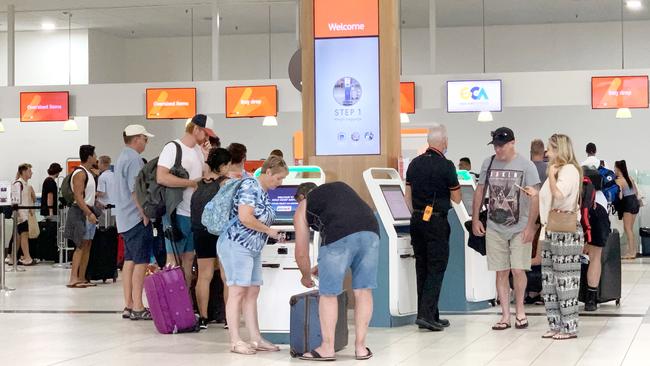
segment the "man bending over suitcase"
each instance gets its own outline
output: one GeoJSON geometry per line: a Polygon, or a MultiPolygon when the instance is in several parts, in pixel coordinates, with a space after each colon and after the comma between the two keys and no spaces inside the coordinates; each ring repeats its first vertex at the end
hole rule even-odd
{"type": "Polygon", "coordinates": [[[315,285],[311,277],[312,273],[320,276],[320,293],[319,310],[322,339],[322,344],[310,352],[303,355],[301,359],[315,361],[335,360],[335,332],[338,314],[338,303],[337,296],[343,292],[343,282],[346,271],[350,267],[352,274],[352,286],[355,298],[355,322],[356,328],[355,354],[358,361],[372,358],[372,352],[366,346],[366,336],[373,309],[372,289],[377,287],[379,233],[378,224],[371,209],[350,186],[341,182],[332,182],[317,187],[312,183],[304,183],[299,186],[295,198],[299,203],[294,219],[296,234],[295,258],[302,274],[302,284],[310,289],[315,285]],[[312,271],[309,255],[310,227],[321,233],[322,242],[319,251],[318,266],[312,271]]]}

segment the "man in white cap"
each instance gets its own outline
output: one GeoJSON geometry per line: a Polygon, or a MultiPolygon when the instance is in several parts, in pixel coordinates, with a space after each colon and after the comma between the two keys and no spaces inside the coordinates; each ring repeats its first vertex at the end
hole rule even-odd
{"type": "Polygon", "coordinates": [[[194,258],[194,245],[191,227],[191,197],[197,187],[197,182],[203,175],[205,163],[210,147],[209,138],[216,136],[212,128],[213,121],[204,114],[196,114],[186,126],[184,136],[165,145],[159,157],[156,175],[157,183],[168,188],[165,192],[165,200],[166,212],[163,219],[168,264],[181,265],[185,273],[186,280],[189,288],[192,276],[192,266],[194,258]],[[177,157],[180,152],[180,167],[176,166],[177,157]],[[174,253],[178,253],[181,263],[177,263],[174,253]],[[182,190],[182,195],[177,197],[178,190],[182,190]]]}
{"type": "Polygon", "coordinates": [[[153,248],[153,234],[152,225],[137,201],[135,191],[135,181],[144,164],[141,155],[144,151],[149,138],[155,137],[140,125],[128,125],[123,132],[125,146],[116,162],[114,175],[115,191],[115,212],[117,228],[125,242],[125,250],[123,270],[123,287],[125,306],[122,315],[123,319],[140,320],[151,320],[151,314],[144,306],[142,299],[144,278],[153,248]]]}

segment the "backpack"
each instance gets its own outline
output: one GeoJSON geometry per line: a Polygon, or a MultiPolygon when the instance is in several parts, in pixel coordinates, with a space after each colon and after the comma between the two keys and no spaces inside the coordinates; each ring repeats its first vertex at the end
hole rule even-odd
{"type": "Polygon", "coordinates": [[[595,186],[588,175],[584,175],[582,183],[582,189],[580,210],[581,216],[580,222],[581,222],[584,234],[584,238],[586,243],[591,243],[591,229],[589,213],[591,208],[593,208],[596,203],[595,202],[596,191],[595,186]]]}
{"type": "MultiPolygon", "coordinates": [[[[136,178],[135,185],[135,189],[136,197],[144,212],[147,217],[154,219],[162,217],[167,211],[166,202],[166,187],[157,183],[157,171],[159,156],[145,164],[136,178]]],[[[182,150],[180,145],[176,141],[172,141],[176,147],[176,156],[174,164],[170,170],[170,173],[181,178],[189,179],[189,175],[182,165],[182,150]]],[[[179,192],[182,198],[182,187],[179,192]]]]}
{"type": "Polygon", "coordinates": [[[194,192],[191,198],[191,204],[190,204],[192,231],[207,231],[206,227],[201,223],[202,215],[205,207],[216,195],[220,189],[220,183],[228,177],[220,177],[216,179],[206,182],[204,180],[200,180],[197,188],[194,192]]]}
{"type": "MultiPolygon", "coordinates": [[[[70,207],[75,202],[75,198],[74,193],[72,190],[72,177],[77,170],[82,169],[86,170],[81,167],[75,167],[74,170],[63,179],[60,190],[61,192],[60,200],[66,207],[70,207]]],[[[88,175],[86,172],[86,177],[84,183],[84,191],[87,186],[88,182],[88,175]]]]}
{"type": "Polygon", "coordinates": [[[237,216],[230,218],[231,213],[234,205],[234,199],[236,194],[244,181],[249,180],[254,178],[245,178],[241,179],[231,179],[225,183],[211,201],[207,203],[202,213],[201,222],[212,235],[220,235],[228,230],[237,220],[237,216]]]}
{"type": "Polygon", "coordinates": [[[598,168],[599,173],[602,178],[602,191],[606,197],[608,202],[612,204],[618,201],[618,194],[620,191],[620,187],[616,183],[616,176],[613,171],[603,167],[598,168]]]}

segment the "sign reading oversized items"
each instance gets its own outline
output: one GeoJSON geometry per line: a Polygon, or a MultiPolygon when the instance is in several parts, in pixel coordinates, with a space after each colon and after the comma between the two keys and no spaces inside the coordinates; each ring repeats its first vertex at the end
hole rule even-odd
{"type": "Polygon", "coordinates": [[[193,117],[196,113],[196,88],[151,88],[146,90],[146,119],[185,119],[193,117]]]}
{"type": "Polygon", "coordinates": [[[447,111],[450,112],[500,112],[502,109],[502,84],[501,80],[475,80],[473,81],[466,80],[462,81],[447,81],[447,111]]]}
{"type": "Polygon", "coordinates": [[[379,65],[379,13],[378,0],[314,0],[314,38],[315,135],[316,155],[323,156],[350,155],[377,155],[381,154],[380,123],[379,65]]]}
{"type": "Polygon", "coordinates": [[[9,181],[0,181],[0,206],[11,206],[12,202],[12,198],[11,185],[9,181]]]}
{"type": "Polygon", "coordinates": [[[20,92],[20,122],[50,122],[67,121],[69,118],[69,93],[66,91],[62,92],[20,92]]]}
{"type": "Polygon", "coordinates": [[[413,114],[415,113],[415,82],[400,82],[400,113],[413,114]]]}
{"type": "Polygon", "coordinates": [[[226,87],[226,118],[233,118],[258,117],[277,116],[277,112],[278,108],[277,103],[277,85],[263,85],[261,86],[240,86],[226,87]]]}
{"type": "Polygon", "coordinates": [[[649,104],[648,95],[648,76],[606,76],[602,77],[592,77],[592,109],[648,108],[649,104]]]}

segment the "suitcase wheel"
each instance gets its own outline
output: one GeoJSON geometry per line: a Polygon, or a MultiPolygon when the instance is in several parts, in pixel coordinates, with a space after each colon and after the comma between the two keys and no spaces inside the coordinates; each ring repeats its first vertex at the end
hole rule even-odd
{"type": "Polygon", "coordinates": [[[293,359],[294,358],[298,357],[298,355],[292,348],[290,351],[290,355],[293,359]]]}
{"type": "Polygon", "coordinates": [[[106,279],[102,279],[103,283],[105,284],[106,283],[106,279]]]}
{"type": "Polygon", "coordinates": [[[490,300],[489,302],[492,307],[496,307],[497,305],[497,301],[495,300],[490,300]]]}
{"type": "Polygon", "coordinates": [[[621,301],[622,300],[618,299],[615,301],[616,306],[619,307],[620,307],[621,301]]]}

